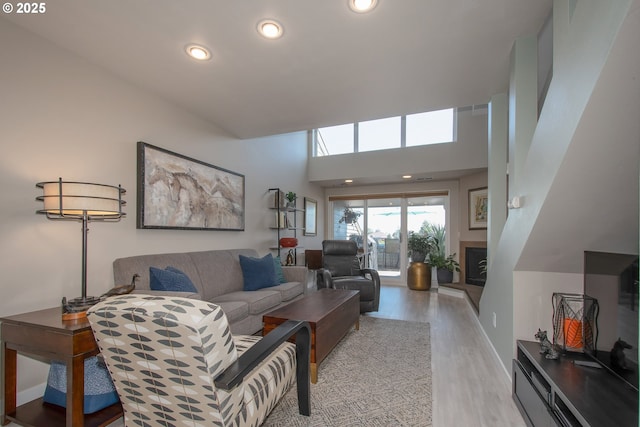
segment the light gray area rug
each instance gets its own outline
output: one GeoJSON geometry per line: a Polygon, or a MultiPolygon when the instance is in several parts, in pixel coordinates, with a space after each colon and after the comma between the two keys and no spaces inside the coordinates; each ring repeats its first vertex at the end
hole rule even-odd
{"type": "Polygon", "coordinates": [[[351,330],[320,365],[318,383],[311,385],[311,417],[305,417],[298,413],[296,388],[292,387],[270,414],[263,426],[309,427],[352,426],[432,426],[432,418],[430,324],[360,316],[360,331],[351,330]]]}

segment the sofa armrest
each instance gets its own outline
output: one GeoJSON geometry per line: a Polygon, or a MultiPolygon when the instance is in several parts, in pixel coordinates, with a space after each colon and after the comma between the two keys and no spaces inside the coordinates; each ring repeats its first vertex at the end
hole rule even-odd
{"type": "Polygon", "coordinates": [[[143,289],[136,289],[130,293],[137,294],[141,294],[158,296],[175,297],[180,297],[199,300],[202,300],[202,296],[198,293],[179,291],[166,291],[143,289]]]}
{"type": "Polygon", "coordinates": [[[299,282],[306,285],[307,281],[307,272],[308,270],[306,266],[282,266],[283,273],[285,278],[288,282],[299,282]]]}
{"type": "Polygon", "coordinates": [[[299,412],[303,415],[310,415],[310,366],[311,332],[309,323],[305,321],[287,320],[270,332],[244,353],[214,380],[216,386],[224,390],[230,390],[240,384],[246,376],[279,346],[295,335],[296,357],[296,372],[299,412]]]}

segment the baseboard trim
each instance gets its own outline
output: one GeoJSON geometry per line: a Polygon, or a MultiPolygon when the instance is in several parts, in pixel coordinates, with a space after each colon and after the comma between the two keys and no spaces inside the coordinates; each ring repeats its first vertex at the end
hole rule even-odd
{"type": "MultiPolygon", "coordinates": [[[[19,406],[41,397],[43,396],[46,388],[46,382],[32,387],[22,391],[19,391],[16,396],[17,404],[19,406]]],[[[0,399],[0,407],[4,408],[4,399],[0,399]]]]}
{"type": "Polygon", "coordinates": [[[512,378],[510,370],[503,364],[499,355],[488,336],[484,328],[480,322],[479,317],[476,313],[471,302],[467,297],[467,302],[470,310],[477,315],[473,316],[487,343],[491,349],[498,364],[502,367],[503,371],[508,379],[510,384],[512,382],[512,378]]]}
{"type": "Polygon", "coordinates": [[[440,286],[435,290],[440,294],[442,294],[460,298],[465,298],[469,304],[468,296],[466,292],[462,290],[458,290],[458,289],[441,286],[440,286]]]}

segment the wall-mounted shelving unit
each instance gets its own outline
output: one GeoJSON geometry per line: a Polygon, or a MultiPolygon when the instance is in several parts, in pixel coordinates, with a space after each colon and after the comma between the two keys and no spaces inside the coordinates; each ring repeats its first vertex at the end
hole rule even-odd
{"type": "Polygon", "coordinates": [[[276,236],[275,245],[270,249],[277,251],[277,255],[284,265],[289,250],[293,250],[293,265],[297,265],[297,254],[299,250],[304,249],[299,245],[290,248],[280,246],[280,239],[283,237],[291,237],[298,238],[298,231],[304,231],[301,225],[303,221],[297,217],[304,214],[304,209],[297,208],[297,198],[291,204],[287,204],[283,191],[279,188],[269,188],[269,193],[273,195],[270,201],[269,209],[275,213],[271,229],[276,230],[276,236]]]}

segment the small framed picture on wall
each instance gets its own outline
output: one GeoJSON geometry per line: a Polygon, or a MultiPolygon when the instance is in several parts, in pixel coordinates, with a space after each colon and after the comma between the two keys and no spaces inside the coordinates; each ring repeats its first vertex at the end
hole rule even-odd
{"type": "Polygon", "coordinates": [[[481,187],[483,188],[469,189],[469,230],[482,229],[487,229],[488,213],[488,187],[481,187]]]}
{"type": "Polygon", "coordinates": [[[304,221],[304,230],[303,234],[306,236],[316,236],[317,232],[317,201],[313,199],[305,197],[304,200],[304,208],[305,212],[304,221]]]}

